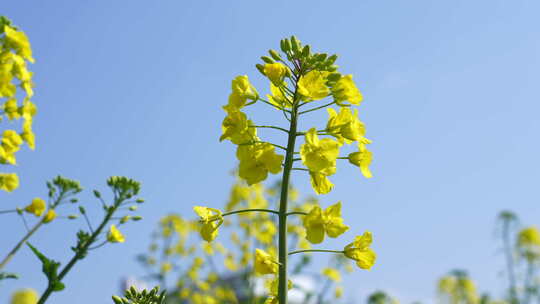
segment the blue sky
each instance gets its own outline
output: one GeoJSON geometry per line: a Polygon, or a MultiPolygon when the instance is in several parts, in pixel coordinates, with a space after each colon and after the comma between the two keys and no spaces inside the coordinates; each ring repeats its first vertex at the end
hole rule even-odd
{"type": "MultiPolygon", "coordinates": [[[[44,182],[58,174],[80,180],[86,189],[105,189],[104,179],[111,175],[126,175],[143,182],[142,194],[148,201],[140,210],[145,219],[124,229],[128,242],[95,251],[66,278],[67,291],[54,295],[53,303],[109,303],[110,295],[117,292],[120,276],[143,273],[133,257],[146,249],[151,231],[159,217],[173,210],[191,216],[194,203],[221,206],[233,181],[229,173],[236,163],[232,144],[218,142],[223,114],[220,106],[226,103],[232,77],[247,73],[262,93],[267,85],[253,66],[269,48],[277,48],[280,38],[294,34],[318,51],[338,53],[342,73],[352,73],[365,98],[359,112],[372,140],[374,179],[364,180],[356,168],[342,164],[333,178],[336,190],[321,198],[324,206],[342,199],[346,221],[351,227],[344,240],[367,229],[373,232],[379,262],[371,272],[357,271],[347,279],[347,298],[362,298],[375,289],[386,289],[404,302],[434,299],[435,279],[455,267],[468,269],[482,290],[491,290],[500,295],[503,265],[493,233],[496,214],[503,209],[513,209],[526,224],[539,224],[539,131],[540,32],[539,1],[465,1],[297,1],[33,1],[21,0],[4,3],[1,14],[8,16],[29,35],[35,54],[35,99],[40,111],[34,122],[38,149],[17,154],[22,187],[13,194],[0,193],[3,209],[27,203],[32,197],[46,195],[44,182]]],[[[40,231],[32,242],[54,259],[66,261],[77,223],[59,222],[40,231]]],[[[5,303],[10,292],[19,287],[45,288],[45,277],[34,272],[39,262],[25,249],[8,268],[19,272],[23,279],[2,284],[0,302],[5,303]]],[[[3,216],[0,252],[6,252],[23,232],[19,219],[3,216]]],[[[295,173],[292,181],[306,194],[312,193],[307,177],[295,173]]],[[[251,112],[257,121],[273,122],[275,118],[260,107],[251,112]]],[[[311,122],[325,123],[325,113],[313,114],[311,122]]],[[[83,196],[83,204],[96,204],[88,194],[83,196]]]]}

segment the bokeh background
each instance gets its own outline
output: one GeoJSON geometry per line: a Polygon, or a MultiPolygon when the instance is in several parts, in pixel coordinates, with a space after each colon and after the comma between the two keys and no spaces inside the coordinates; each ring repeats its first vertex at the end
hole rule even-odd
{"type": "MultiPolygon", "coordinates": [[[[337,52],[342,73],[352,73],[365,98],[359,110],[372,142],[374,179],[362,179],[358,168],[342,163],[332,181],[337,185],[331,194],[320,197],[324,206],[342,199],[345,220],[352,228],[341,241],[324,243],[331,248],[366,230],[373,231],[378,263],[370,272],[358,270],[345,280],[346,298],[360,300],[375,289],[385,289],[405,303],[418,300],[431,304],[435,295],[435,280],[452,268],[467,268],[482,290],[502,293],[503,277],[498,276],[503,267],[498,244],[493,234],[496,214],[503,209],[513,209],[525,223],[539,224],[539,140],[540,2],[531,0],[375,1],[41,1],[3,1],[1,11],[29,35],[37,61],[31,68],[35,74],[35,101],[40,111],[35,119],[37,150],[18,153],[21,187],[12,194],[1,193],[1,210],[26,204],[35,196],[46,196],[45,181],[59,174],[79,180],[86,189],[104,189],[107,176],[126,175],[143,182],[142,194],[148,202],[139,209],[145,220],[124,227],[127,243],[109,245],[88,255],[65,280],[67,291],[53,295],[51,303],[110,303],[110,294],[118,293],[120,277],[143,274],[134,257],[147,249],[150,233],[159,218],[170,211],[190,217],[194,203],[222,207],[234,178],[229,174],[235,165],[234,147],[229,143],[219,143],[220,127],[232,77],[247,73],[262,94],[268,91],[267,83],[253,66],[269,48],[278,48],[280,38],[294,34],[317,51],[337,52]]],[[[51,258],[66,262],[80,222],[57,221],[38,233],[31,241],[51,258]]],[[[34,270],[40,268],[38,260],[25,248],[6,269],[21,273],[19,281],[5,281],[0,288],[0,303],[6,303],[11,292],[19,287],[45,288],[45,277],[34,270]]],[[[1,216],[0,252],[6,252],[23,235],[23,226],[18,217],[1,216]]],[[[265,113],[269,108],[261,106],[250,111],[258,122],[276,122],[280,117],[265,113]]],[[[305,194],[312,194],[308,178],[296,172],[292,181],[305,194]]],[[[98,204],[87,191],[80,201],[98,217],[98,204]]],[[[327,115],[321,112],[309,118],[323,126],[327,115]]]]}

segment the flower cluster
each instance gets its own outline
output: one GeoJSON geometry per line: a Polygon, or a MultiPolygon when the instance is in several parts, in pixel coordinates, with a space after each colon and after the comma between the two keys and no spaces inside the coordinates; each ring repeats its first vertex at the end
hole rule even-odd
{"type": "MultiPolygon", "coordinates": [[[[16,121],[22,118],[22,130],[19,132],[11,128],[5,129],[2,133],[0,139],[0,163],[10,165],[17,165],[16,154],[24,142],[32,149],[35,149],[35,136],[32,129],[33,119],[37,111],[35,104],[30,100],[34,94],[33,90],[32,73],[28,70],[27,62],[33,63],[32,50],[28,39],[24,32],[18,29],[6,18],[0,16],[0,107],[2,111],[0,120],[6,119],[8,123],[12,124],[16,121]],[[22,101],[18,100],[18,88],[24,92],[24,97],[22,101]]],[[[0,189],[10,192],[17,188],[19,184],[18,176],[13,173],[0,173],[0,189]]]]}

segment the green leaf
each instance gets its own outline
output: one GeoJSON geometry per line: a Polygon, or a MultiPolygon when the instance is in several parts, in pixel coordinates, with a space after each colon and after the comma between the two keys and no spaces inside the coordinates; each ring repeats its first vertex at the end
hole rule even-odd
{"type": "MultiPolygon", "coordinates": [[[[28,241],[27,244],[34,253],[39,259],[42,263],[42,271],[46,276],[47,277],[49,282],[52,286],[56,286],[56,282],[61,284],[58,280],[58,269],[60,265],[60,263],[56,261],[52,260],[48,258],[36,248],[32,246],[28,241]]],[[[64,289],[63,288],[63,284],[60,290],[64,289]]],[[[59,288],[61,287],[57,287],[55,288],[59,288]]]]}

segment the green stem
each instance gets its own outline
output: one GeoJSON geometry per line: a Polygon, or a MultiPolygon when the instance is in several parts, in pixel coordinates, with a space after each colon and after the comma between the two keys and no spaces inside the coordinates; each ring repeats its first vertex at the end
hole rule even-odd
{"type": "Polygon", "coordinates": [[[516,287],[515,271],[514,266],[514,260],[513,251],[510,239],[510,223],[507,219],[503,224],[502,235],[504,245],[504,249],[506,260],[509,284],[510,302],[512,304],[518,304],[518,299],[516,287]]]}
{"type": "Polygon", "coordinates": [[[284,132],[288,133],[288,130],[287,130],[283,128],[274,126],[258,125],[253,125],[248,127],[263,128],[268,128],[280,130],[284,132]]]}
{"type": "Polygon", "coordinates": [[[15,209],[11,210],[4,210],[0,211],[0,214],[13,213],[17,212],[17,210],[15,209]]]}
{"type": "Polygon", "coordinates": [[[27,233],[16,245],[8,254],[2,261],[0,264],[0,270],[4,268],[14,256],[17,252],[28,239],[39,229],[44,222],[43,221],[43,217],[35,226],[30,230],[27,233]]]}
{"type": "Polygon", "coordinates": [[[226,216],[234,214],[242,213],[247,212],[265,212],[277,214],[279,215],[279,212],[274,210],[268,209],[264,209],[256,208],[254,209],[246,209],[238,210],[227,212],[222,214],[222,216],[226,216]]]}
{"type": "Polygon", "coordinates": [[[291,113],[289,133],[283,172],[281,190],[279,210],[279,224],[278,247],[279,270],[278,281],[278,299],[280,304],[287,304],[288,283],[287,274],[287,205],[290,174],[292,169],[295,145],[296,137],[298,113],[296,87],[295,90],[295,95],[293,99],[293,105],[291,113]]]}
{"type": "MultiPolygon", "coordinates": [[[[92,234],[89,239],[75,254],[68,263],[62,270],[59,274],[57,279],[60,283],[62,280],[77,262],[83,258],[87,252],[89,248],[95,241],[107,224],[116,210],[119,206],[122,199],[118,198],[112,208],[108,210],[106,215],[104,219],[98,227],[92,234]]],[[[37,303],[38,304],[42,304],[46,301],[53,291],[53,287],[49,284],[37,303]]]]}
{"type": "Polygon", "coordinates": [[[289,212],[288,211],[287,216],[292,215],[307,215],[308,213],[300,211],[297,211],[293,212],[289,212]]]}
{"type": "Polygon", "coordinates": [[[314,249],[307,249],[305,250],[301,250],[289,252],[288,255],[299,254],[297,253],[314,252],[318,252],[333,253],[337,253],[342,254],[345,252],[343,251],[332,250],[314,249]]]}
{"type": "Polygon", "coordinates": [[[299,115],[314,111],[321,109],[334,104],[336,102],[334,101],[331,102],[326,104],[318,107],[307,110],[300,112],[299,111],[299,115]]]}

